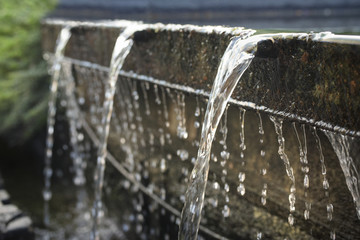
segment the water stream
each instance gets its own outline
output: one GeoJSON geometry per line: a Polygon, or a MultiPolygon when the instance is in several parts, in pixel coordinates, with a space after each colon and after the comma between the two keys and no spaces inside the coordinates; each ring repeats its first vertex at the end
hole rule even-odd
{"type": "Polygon", "coordinates": [[[209,168],[209,162],[212,143],[217,127],[232,93],[242,75],[248,67],[254,57],[254,53],[258,42],[264,38],[256,36],[244,40],[240,38],[234,38],[230,43],[223,56],[214,81],[210,95],[205,115],[201,133],[201,138],[196,163],[190,175],[190,182],[187,189],[185,197],[185,203],[183,208],[178,239],[197,239],[198,230],[200,222],[209,168]]]}
{"type": "Polygon", "coordinates": [[[105,92],[105,97],[104,101],[100,132],[100,145],[98,149],[97,165],[94,178],[95,182],[95,199],[92,213],[94,221],[92,233],[92,239],[98,240],[100,238],[98,229],[102,213],[102,191],[104,178],[105,164],[105,160],[107,152],[107,139],[109,134],[110,122],[112,114],[114,97],[118,75],[126,58],[130,51],[134,41],[130,38],[134,33],[140,29],[137,25],[133,25],[126,28],[118,37],[114,47],[111,59],[109,76],[105,92]]]}
{"type": "Polygon", "coordinates": [[[51,77],[50,96],[48,104],[47,126],[46,149],[45,156],[44,179],[44,183],[43,198],[45,202],[44,209],[44,224],[49,225],[50,218],[49,220],[48,202],[52,197],[51,188],[52,166],[53,144],[54,140],[53,133],[54,135],[54,130],[56,111],[56,104],[58,92],[58,88],[65,48],[71,36],[71,26],[65,26],[61,30],[56,43],[54,61],[51,70],[50,68],[52,79],[51,77]]]}
{"type": "MultiPolygon", "coordinates": [[[[174,131],[180,140],[192,139],[191,130],[187,123],[184,92],[187,88],[171,93],[167,85],[156,85],[161,80],[147,79],[140,83],[127,79],[116,82],[122,66],[133,45],[132,35],[147,26],[134,24],[127,27],[119,36],[114,47],[109,71],[105,85],[105,95],[103,103],[98,95],[96,100],[98,106],[90,106],[91,124],[97,126],[98,142],[97,166],[95,170],[95,197],[92,210],[93,223],[91,239],[100,240],[100,224],[103,213],[102,192],[107,154],[107,143],[112,115],[119,114],[119,119],[115,119],[116,130],[120,137],[120,148],[125,152],[124,169],[118,171],[128,171],[130,181],[134,183],[134,189],[140,188],[145,194],[150,195],[163,205],[167,207],[168,194],[165,184],[155,187],[161,187],[155,191],[154,186],[140,185],[149,175],[143,161],[139,165],[137,153],[142,149],[149,148],[151,158],[159,145],[160,157],[147,162],[150,166],[154,162],[154,168],[159,167],[161,174],[165,174],[169,167],[171,156],[165,151],[166,144],[172,145],[170,134],[172,124],[167,101],[167,93],[175,107],[176,121],[177,126],[174,131]],[[145,117],[155,114],[165,122],[164,126],[154,130],[146,129],[145,117]],[[120,107],[121,113],[113,111],[114,96],[116,91],[120,107]],[[153,84],[154,93],[149,93],[149,82],[153,84]],[[155,104],[157,111],[149,109],[155,104]],[[140,100],[145,100],[143,109],[140,100]],[[153,192],[158,190],[160,197],[153,192]]],[[[184,145],[175,152],[183,162],[191,159],[194,167],[185,183],[189,183],[187,190],[181,201],[185,201],[182,211],[178,239],[197,239],[201,219],[207,181],[212,144],[220,119],[224,116],[221,128],[222,137],[220,141],[221,148],[220,163],[223,168],[221,177],[225,199],[222,209],[222,215],[226,218],[231,217],[230,188],[235,187],[240,197],[245,195],[245,138],[244,129],[245,109],[240,107],[240,165],[238,171],[238,187],[227,182],[231,146],[226,144],[228,131],[226,109],[233,91],[255,56],[258,42],[264,40],[272,40],[276,37],[287,37],[283,34],[261,35],[246,38],[236,37],[232,39],[222,58],[208,101],[206,113],[200,112],[199,100],[197,95],[194,124],[195,130],[202,126],[200,142],[193,140],[193,146],[198,147],[197,159],[184,145]],[[200,115],[205,117],[202,125],[200,115]]],[[[75,172],[74,183],[79,186],[85,184],[85,178],[82,169],[81,151],[77,146],[82,137],[77,131],[81,126],[77,120],[81,118],[76,105],[81,104],[72,93],[75,83],[71,76],[71,63],[64,69],[65,64],[63,52],[70,37],[70,27],[64,27],[59,35],[53,68],[51,95],[49,103],[47,146],[44,172],[45,180],[44,198],[46,202],[51,199],[50,180],[52,174],[51,163],[57,92],[60,71],[69,71],[64,77],[68,78],[66,91],[68,108],[67,113],[69,122],[75,172]]],[[[324,131],[331,143],[339,159],[349,189],[351,193],[360,219],[359,169],[351,155],[352,138],[332,132],[324,131]]],[[[270,120],[274,123],[278,145],[278,153],[286,169],[287,175],[291,182],[288,198],[290,204],[288,220],[290,226],[294,224],[296,192],[294,171],[285,152],[285,141],[282,130],[283,118],[271,115],[270,120]]],[[[307,138],[304,124],[302,124],[299,133],[294,122],[293,126],[300,154],[300,164],[293,166],[300,166],[303,174],[304,198],[305,207],[304,212],[304,219],[309,221],[311,208],[309,163],[307,157],[307,138]]],[[[270,203],[268,184],[265,180],[269,163],[265,156],[269,155],[264,143],[264,127],[260,113],[258,113],[259,119],[260,159],[263,163],[259,173],[264,178],[261,182],[261,206],[268,207],[270,203]]],[[[312,128],[319,152],[323,179],[322,183],[327,202],[326,207],[327,218],[329,222],[333,220],[333,207],[329,197],[329,185],[326,175],[326,169],[322,147],[316,128],[312,128]]],[[[147,206],[140,191],[134,204],[136,211],[136,231],[140,236],[144,236],[143,225],[144,225],[143,210],[147,206]]],[[[220,189],[219,185],[214,177],[214,189],[220,189]]],[[[264,232],[257,232],[257,239],[262,239],[264,232]]],[[[184,176],[189,174],[184,166],[182,170],[184,176]]],[[[335,231],[331,231],[331,239],[335,239],[335,231]]],[[[48,225],[49,219],[48,213],[44,220],[48,225]]],[[[219,206],[216,198],[213,206],[219,206]]],[[[176,210],[172,210],[176,216],[180,215],[176,210]]],[[[290,34],[293,38],[301,35],[290,34]]]]}
{"type": "Polygon", "coordinates": [[[351,145],[355,140],[354,138],[344,135],[328,131],[323,131],[328,138],[339,160],[342,170],[344,174],[347,186],[353,198],[354,203],[356,208],[356,212],[359,219],[360,219],[360,175],[358,171],[360,162],[359,155],[351,153],[351,145]]]}
{"type": "Polygon", "coordinates": [[[291,185],[290,189],[289,200],[290,205],[289,208],[290,214],[289,212],[288,221],[290,225],[294,225],[294,218],[293,214],[295,211],[295,207],[296,197],[295,193],[296,191],[295,182],[295,178],[293,168],[292,168],[288,157],[286,153],[285,152],[285,139],[283,136],[282,123],[283,125],[283,119],[272,116],[270,116],[270,120],[274,123],[275,131],[278,137],[278,145],[279,143],[278,153],[285,166],[287,175],[291,181],[291,185]]]}

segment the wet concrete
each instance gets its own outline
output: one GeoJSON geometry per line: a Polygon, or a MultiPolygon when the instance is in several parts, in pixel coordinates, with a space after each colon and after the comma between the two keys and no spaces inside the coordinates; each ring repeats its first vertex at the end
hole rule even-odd
{"type": "MultiPolygon", "coordinates": [[[[322,132],[318,131],[321,140],[330,186],[329,195],[325,194],[322,183],[320,156],[316,141],[308,124],[306,128],[311,185],[306,198],[303,183],[302,165],[299,160],[299,146],[290,121],[286,119],[284,125],[285,150],[288,155],[296,177],[296,196],[295,227],[290,227],[287,222],[289,211],[288,195],[291,182],[288,178],[283,164],[278,155],[277,136],[267,114],[261,113],[265,131],[263,147],[259,143],[258,116],[254,110],[248,109],[245,123],[246,161],[243,165],[240,159],[239,138],[240,126],[237,106],[230,106],[228,114],[228,149],[231,154],[225,167],[220,166],[220,153],[223,147],[218,143],[222,136],[218,131],[213,152],[219,159],[211,162],[206,204],[203,224],[218,233],[231,239],[256,239],[257,233],[262,232],[264,239],[328,239],[331,231],[335,229],[338,239],[354,239],[360,234],[354,205],[337,158],[328,140],[322,132]],[[231,217],[224,218],[221,211],[225,203],[224,183],[221,179],[227,169],[226,181],[231,189],[228,194],[231,217]],[[239,183],[238,174],[241,170],[246,172],[246,194],[242,197],[236,190],[239,183]],[[266,206],[261,204],[261,189],[264,183],[268,183],[268,198],[266,206]],[[312,207],[309,220],[305,220],[303,216],[305,201],[311,201],[312,207]],[[333,219],[329,222],[325,206],[331,202],[334,207],[333,219]],[[216,181],[220,183],[222,190],[211,189],[211,185],[216,181]],[[210,199],[218,197],[218,207],[212,207],[210,199]],[[259,170],[266,167],[268,173],[261,177],[259,170]],[[261,148],[266,151],[265,158],[260,157],[261,148]]],[[[356,131],[360,130],[360,124],[357,118],[359,114],[359,80],[360,47],[356,45],[325,43],[293,39],[268,41],[259,43],[258,53],[231,97],[243,101],[250,101],[272,109],[326,122],[356,131]]],[[[182,169],[192,169],[191,157],[196,155],[197,148],[195,141],[200,138],[198,130],[194,128],[196,96],[186,93],[186,125],[189,136],[186,141],[176,137],[177,117],[174,111],[176,105],[167,94],[170,127],[166,129],[162,114],[163,106],[155,104],[154,86],[147,91],[150,104],[151,114],[146,116],[144,95],[140,94],[140,114],[145,131],[135,140],[129,138],[137,128],[120,130],[121,114],[127,111],[119,102],[129,97],[134,83],[139,94],[143,92],[136,80],[121,76],[117,85],[126,95],[115,97],[114,113],[109,139],[109,151],[122,164],[127,165],[126,155],[118,139],[123,139],[135,149],[139,149],[140,141],[144,140],[147,147],[133,153],[139,170],[140,180],[145,185],[154,184],[154,193],[160,195],[162,187],[166,192],[166,201],[180,210],[182,206],[181,195],[185,193],[187,176],[182,169]],[[176,153],[179,148],[189,151],[190,158],[182,162],[176,153]],[[169,133],[173,143],[161,146],[161,132],[169,133]],[[160,162],[166,155],[168,168],[164,171],[159,168],[160,162]],[[148,143],[151,138],[155,139],[153,144],[148,143]]],[[[209,92],[222,55],[232,35],[215,33],[207,34],[189,30],[175,31],[149,29],[135,34],[133,47],[124,65],[124,70],[209,92]]],[[[68,57],[108,66],[116,37],[123,29],[111,27],[75,27],[65,54],[68,57]]],[[[103,82],[108,74],[101,71],[73,65],[73,71],[77,84],[77,95],[86,101],[81,108],[92,128],[96,129],[97,125],[93,120],[95,114],[90,112],[92,106],[101,109],[104,93],[103,82]]],[[[52,52],[60,26],[43,24],[43,50],[52,52]]],[[[111,169],[107,188],[110,192],[120,188],[116,170],[111,169]]],[[[119,197],[115,194],[106,201],[115,206],[119,197]]],[[[114,208],[113,215],[122,216],[123,209],[114,208]]],[[[200,97],[200,105],[205,108],[206,100],[200,97]]],[[[137,126],[138,122],[134,121],[127,124],[137,126]]],[[[295,123],[299,131],[301,121],[295,123]]],[[[165,92],[166,88],[160,88],[158,92],[165,92]]],[[[147,203],[142,208],[152,208],[147,203]]],[[[171,90],[174,97],[179,93],[171,90]]]]}
{"type": "MultiPolygon", "coordinates": [[[[316,42],[309,40],[288,39],[262,43],[258,45],[258,53],[231,97],[243,101],[248,101],[274,110],[296,115],[317,121],[322,121],[354,131],[360,131],[360,122],[358,118],[360,111],[360,45],[316,42]]],[[[134,40],[134,45],[122,69],[169,82],[204,90],[210,92],[220,59],[232,35],[215,33],[207,34],[189,30],[174,31],[158,29],[151,29],[135,33],[134,40]]],[[[65,54],[68,57],[108,66],[111,56],[112,48],[121,28],[107,27],[92,27],[80,26],[73,29],[72,36],[65,54]]],[[[43,26],[43,47],[44,51],[52,52],[60,25],[45,24],[43,26]]]]}

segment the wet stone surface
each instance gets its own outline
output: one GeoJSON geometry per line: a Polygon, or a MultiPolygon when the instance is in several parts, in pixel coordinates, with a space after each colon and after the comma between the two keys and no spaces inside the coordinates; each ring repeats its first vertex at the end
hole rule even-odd
{"type": "MultiPolygon", "coordinates": [[[[360,131],[360,122],[357,118],[360,114],[360,97],[358,93],[360,89],[360,46],[347,44],[315,42],[309,40],[281,39],[274,42],[268,41],[260,42],[258,46],[258,53],[235,90],[232,97],[242,101],[249,101],[267,107],[276,111],[282,111],[317,121],[322,121],[356,131],[360,131]]],[[[215,33],[207,34],[185,29],[177,31],[148,29],[134,34],[134,44],[122,70],[133,72],[169,82],[192,87],[210,92],[212,84],[221,58],[232,35],[215,33]]],[[[87,61],[109,67],[112,49],[117,36],[123,29],[110,27],[91,27],[82,26],[73,28],[73,36],[65,53],[70,58],[87,61]]],[[[59,25],[43,24],[43,50],[53,52],[56,37],[60,29],[59,25]]]]}
{"type": "MultiPolygon", "coordinates": [[[[206,226],[215,232],[231,239],[259,239],[327,239],[335,231],[337,239],[355,239],[359,234],[359,220],[339,162],[329,141],[321,130],[287,120],[283,122],[281,135],[275,131],[274,123],[267,114],[241,109],[231,105],[227,112],[227,122],[222,119],[213,145],[202,226],[206,226]],[[295,176],[296,190],[294,190],[279,152],[286,153],[295,176]],[[307,162],[302,161],[301,151],[306,144],[307,162]],[[278,141],[283,138],[287,145],[281,151],[278,141]],[[293,210],[289,202],[295,202],[293,210]],[[246,119],[241,127],[242,118],[246,119]]],[[[182,207],[188,180],[198,148],[199,132],[207,102],[206,98],[121,76],[117,83],[108,147],[109,151],[128,172],[149,191],[179,211],[182,207]]],[[[358,54],[352,55],[351,51],[358,52],[357,46],[327,44],[290,39],[271,42],[267,41],[260,43],[258,54],[242,79],[233,97],[245,101],[250,101],[280,110],[316,119],[320,115],[322,120],[358,131],[357,122],[352,116],[358,111],[357,96],[345,98],[354,91],[346,86],[357,86],[356,67],[358,54]],[[314,90],[333,85],[328,91],[320,92],[325,95],[335,89],[343,89],[344,97],[332,99],[331,94],[323,96],[314,90]],[[351,105],[349,117],[344,117],[343,111],[335,109],[351,105]],[[337,78],[335,73],[354,74],[348,78],[337,78]],[[349,79],[354,79],[355,84],[344,84],[349,79]],[[331,59],[342,59],[343,62],[333,63],[331,59]]],[[[134,34],[135,43],[124,65],[124,71],[131,71],[171,82],[209,91],[222,54],[231,36],[183,31],[148,30],[134,34]]],[[[144,192],[124,178],[113,167],[108,167],[105,186],[105,202],[111,215],[118,219],[124,231],[132,231],[139,236],[153,234],[149,239],[158,239],[158,231],[165,231],[167,235],[176,238],[176,225],[179,216],[163,210],[160,203],[145,196],[144,192]],[[173,226],[163,230],[158,223],[170,221],[173,226]],[[128,206],[120,209],[124,199],[132,199],[128,206]],[[119,192],[130,193],[128,198],[119,192]]],[[[107,73],[96,69],[74,65],[72,69],[76,84],[76,94],[81,103],[81,110],[92,129],[100,136],[104,89],[107,73]]],[[[73,30],[73,36],[65,55],[74,58],[108,66],[112,44],[104,46],[104,42],[111,43],[119,30],[109,28],[99,29],[81,27],[73,30]],[[101,40],[101,34],[108,33],[101,40]]],[[[53,43],[45,37],[56,33],[57,26],[44,25],[44,49],[51,51],[53,43]]],[[[354,148],[359,148],[359,138],[354,138],[354,148]]]]}

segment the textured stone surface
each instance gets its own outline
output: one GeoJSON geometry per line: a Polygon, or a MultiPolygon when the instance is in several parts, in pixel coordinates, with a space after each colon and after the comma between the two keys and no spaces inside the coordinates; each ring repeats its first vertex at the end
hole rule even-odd
{"type": "MultiPolygon", "coordinates": [[[[277,111],[282,111],[317,121],[322,121],[360,132],[360,122],[357,117],[360,113],[360,45],[356,45],[328,43],[291,39],[271,41],[266,41],[258,45],[259,50],[257,55],[239,83],[232,97],[242,101],[250,101],[277,111]]],[[[134,40],[134,45],[126,61],[123,69],[170,82],[188,86],[210,92],[219,62],[231,36],[226,34],[208,34],[185,30],[181,31],[157,30],[150,29],[135,33],[134,40]]],[[[73,34],[66,51],[65,55],[71,58],[87,61],[105,66],[109,65],[113,45],[122,28],[88,27],[82,26],[72,29],[73,34]]],[[[55,40],[60,29],[59,25],[43,24],[43,50],[53,52],[55,40]]]]}
{"type": "MultiPolygon", "coordinates": [[[[246,113],[245,134],[247,149],[245,153],[246,163],[244,168],[240,162],[239,135],[240,131],[239,110],[231,105],[228,112],[228,150],[231,154],[226,166],[227,171],[226,180],[231,188],[229,192],[231,216],[225,219],[220,212],[225,203],[224,191],[207,190],[207,198],[218,196],[218,207],[213,207],[208,203],[205,207],[206,225],[216,232],[232,239],[256,239],[257,231],[262,231],[265,239],[328,239],[330,231],[335,228],[337,239],[353,239],[359,235],[359,221],[338,160],[330,144],[323,133],[319,131],[329,181],[331,188],[329,197],[325,196],[322,181],[320,155],[316,141],[308,125],[306,129],[311,185],[307,200],[304,195],[302,164],[299,160],[299,146],[290,121],[284,121],[285,150],[288,155],[296,177],[296,196],[295,227],[290,227],[287,222],[289,211],[289,189],[291,184],[279,155],[277,138],[273,124],[266,114],[262,114],[265,133],[263,148],[266,152],[265,158],[260,158],[258,114],[250,110],[246,113]],[[236,190],[239,184],[238,175],[239,171],[246,171],[246,194],[242,198],[236,190]],[[266,206],[261,205],[261,189],[264,183],[268,183],[268,200],[266,206]],[[310,200],[312,204],[310,220],[304,221],[305,202],[310,200]],[[334,205],[333,220],[328,222],[326,208],[328,202],[334,205]],[[267,176],[261,176],[259,170],[267,167],[267,176]]],[[[250,101],[277,110],[327,122],[359,131],[359,122],[356,118],[359,112],[359,73],[359,47],[350,45],[321,43],[289,39],[260,42],[258,54],[245,74],[232,97],[244,101],[250,101]]],[[[127,110],[121,104],[136,87],[139,94],[140,114],[145,131],[135,140],[134,149],[138,149],[139,140],[150,141],[152,133],[153,142],[152,149],[146,148],[133,152],[136,162],[143,172],[147,171],[148,177],[141,180],[146,184],[154,184],[154,193],[160,195],[159,187],[166,189],[166,201],[179,210],[183,205],[180,199],[186,188],[182,171],[184,167],[191,170],[192,166],[190,159],[181,161],[177,155],[178,148],[187,149],[190,156],[195,156],[197,149],[194,143],[200,134],[194,127],[194,115],[197,98],[191,94],[186,94],[186,126],[189,136],[187,140],[177,138],[177,117],[174,110],[177,106],[167,94],[170,127],[166,129],[162,116],[163,106],[155,103],[156,98],[153,85],[147,92],[152,114],[146,117],[143,91],[137,82],[125,77],[119,77],[118,87],[124,96],[116,96],[111,130],[109,140],[109,151],[126,166],[126,156],[119,141],[125,139],[127,145],[134,141],[117,131],[122,120],[119,116],[127,110]],[[171,136],[172,143],[162,147],[160,129],[171,136]],[[159,171],[160,159],[170,156],[167,171],[159,171]]],[[[133,47],[124,65],[125,70],[210,92],[220,59],[231,37],[225,34],[208,34],[191,31],[150,30],[135,33],[133,47]]],[[[121,29],[107,28],[78,27],[73,30],[73,36],[65,53],[68,57],[108,66],[114,42],[121,29]]],[[[106,79],[107,73],[75,65],[73,71],[77,86],[77,94],[86,101],[81,107],[89,123],[96,129],[96,121],[91,120],[102,117],[90,113],[91,107],[102,106],[104,93],[102,80],[106,79]]],[[[124,209],[115,206],[122,205],[116,193],[119,187],[118,171],[112,169],[107,172],[108,181],[107,186],[114,192],[108,201],[111,205],[112,214],[122,216],[124,209]]],[[[217,163],[211,162],[209,180],[209,186],[217,180],[223,186],[221,180],[223,168],[219,164],[222,147],[218,142],[223,136],[218,132],[212,151],[219,158],[217,163]]],[[[52,52],[59,27],[45,24],[43,28],[44,51],[52,52]]],[[[205,108],[207,100],[200,98],[201,105],[205,108]]],[[[158,94],[167,92],[165,88],[158,88],[158,94]]],[[[134,133],[138,122],[133,121],[127,127],[134,125],[134,133]]],[[[130,99],[124,105],[130,105],[136,100],[130,99]]],[[[150,208],[150,204],[144,204],[143,208],[150,208]]],[[[171,90],[174,97],[179,93],[171,90]]],[[[355,147],[360,144],[358,138],[355,147]]]]}

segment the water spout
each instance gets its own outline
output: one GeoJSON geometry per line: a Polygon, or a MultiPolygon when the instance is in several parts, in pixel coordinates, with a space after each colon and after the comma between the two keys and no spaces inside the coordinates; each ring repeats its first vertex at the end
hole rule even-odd
{"type": "Polygon", "coordinates": [[[190,175],[190,183],[186,192],[186,198],[182,214],[178,239],[197,239],[198,230],[200,222],[209,168],[209,161],[212,142],[219,122],[221,118],[231,95],[242,75],[248,67],[254,57],[254,53],[259,39],[255,38],[248,39],[234,38],[230,43],[225,52],[222,58],[211,92],[204,119],[203,127],[202,127],[200,144],[197,159],[194,167],[190,175]]]}
{"type": "Polygon", "coordinates": [[[351,145],[354,140],[354,138],[344,135],[328,131],[323,131],[328,138],[339,160],[342,170],[344,174],[347,186],[353,198],[354,203],[356,208],[356,214],[360,220],[360,175],[358,171],[359,167],[359,160],[358,155],[354,157],[351,153],[351,145]]]}
{"type": "Polygon", "coordinates": [[[116,86],[118,75],[126,58],[130,51],[134,41],[130,38],[136,31],[140,30],[139,25],[129,25],[119,36],[115,44],[113,51],[110,65],[110,69],[108,81],[105,92],[105,98],[103,106],[103,111],[101,123],[101,128],[100,145],[98,149],[97,165],[95,174],[94,178],[95,182],[95,197],[93,209],[93,214],[94,222],[92,234],[92,239],[99,240],[100,238],[99,234],[98,229],[100,222],[102,206],[102,192],[104,176],[105,166],[105,160],[107,152],[107,141],[109,133],[110,123],[113,107],[113,103],[116,86]]]}
{"type": "Polygon", "coordinates": [[[49,226],[49,219],[48,202],[52,197],[51,188],[52,166],[53,146],[54,138],[53,140],[55,121],[56,109],[56,105],[60,75],[62,65],[62,61],[64,57],[64,52],[67,44],[71,36],[71,26],[66,26],[62,28],[62,29],[58,37],[55,49],[55,55],[53,64],[50,70],[52,78],[51,76],[50,96],[48,104],[47,127],[46,149],[45,156],[44,179],[45,186],[43,192],[43,198],[45,202],[44,211],[44,224],[49,226]]]}

